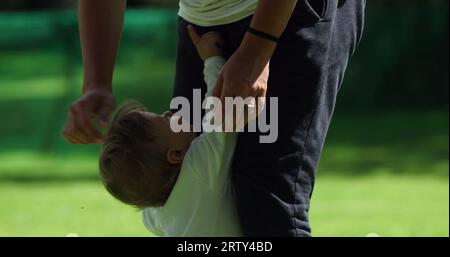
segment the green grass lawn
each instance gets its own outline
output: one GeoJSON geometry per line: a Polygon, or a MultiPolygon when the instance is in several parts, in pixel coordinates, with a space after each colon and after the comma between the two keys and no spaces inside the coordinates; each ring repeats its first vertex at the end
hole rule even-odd
{"type": "Polygon", "coordinates": [[[381,236],[449,236],[449,194],[448,179],[418,176],[399,175],[385,175],[373,175],[362,177],[319,177],[312,202],[311,211],[311,221],[315,236],[365,236],[370,233],[375,233],[381,236]]]}
{"type": "MultiPolygon", "coordinates": [[[[7,65],[0,67],[0,162],[0,236],[64,236],[71,232],[84,236],[151,236],[141,223],[140,213],[116,201],[103,189],[98,177],[97,162],[98,146],[70,146],[61,139],[60,132],[65,120],[66,106],[80,94],[81,66],[65,67],[63,55],[57,51],[0,52],[0,57],[7,65]]],[[[349,114],[339,109],[339,104],[330,130],[320,164],[311,206],[310,215],[314,236],[365,236],[370,233],[376,233],[382,236],[449,236],[449,210],[448,111],[394,111],[366,114],[349,114]]],[[[158,58],[134,48],[128,54],[120,56],[115,78],[115,93],[121,98],[136,98],[148,106],[150,110],[160,112],[166,109],[171,93],[174,65],[174,58],[158,58]]]]}
{"type": "MultiPolygon", "coordinates": [[[[449,236],[448,119],[447,113],[426,113],[349,116],[335,116],[318,170],[318,176],[312,201],[310,218],[315,236],[365,236],[371,232],[383,236],[449,236]]],[[[34,151],[0,151],[0,236],[64,236],[71,232],[83,236],[151,236],[141,223],[140,213],[116,201],[103,189],[98,177],[97,166],[97,147],[66,146],[65,150],[46,154],[39,154],[34,151]]]]}
{"type": "MultiPolygon", "coordinates": [[[[376,233],[382,236],[448,236],[449,228],[449,196],[448,179],[410,175],[370,175],[357,177],[337,176],[322,176],[318,178],[311,208],[311,221],[315,236],[365,236],[370,233],[376,233]]],[[[133,209],[123,205],[109,196],[98,181],[90,178],[77,181],[72,179],[51,181],[0,182],[0,236],[64,236],[70,233],[76,233],[82,236],[151,236],[142,225],[140,213],[133,209]]],[[[48,172],[64,172],[64,170],[49,170],[48,172]]],[[[85,161],[95,166],[95,160],[85,161]]]]}

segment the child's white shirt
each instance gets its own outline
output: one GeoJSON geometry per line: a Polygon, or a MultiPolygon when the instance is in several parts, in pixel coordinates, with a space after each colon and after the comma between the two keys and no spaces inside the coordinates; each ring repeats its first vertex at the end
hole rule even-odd
{"type": "MultiPolygon", "coordinates": [[[[237,141],[237,133],[205,132],[193,140],[186,154],[176,183],[168,199],[163,207],[157,208],[144,208],[143,213],[143,221],[148,230],[157,236],[175,236],[179,237],[186,236],[238,236],[242,235],[232,193],[231,180],[231,165],[237,141]]],[[[206,60],[204,64],[204,76],[208,89],[207,96],[210,96],[220,71],[225,63],[225,59],[221,57],[213,57],[206,60]]]]}

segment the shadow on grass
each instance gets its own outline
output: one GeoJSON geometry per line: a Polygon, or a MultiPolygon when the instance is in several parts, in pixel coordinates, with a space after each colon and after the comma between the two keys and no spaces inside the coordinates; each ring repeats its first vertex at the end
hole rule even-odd
{"type": "Polygon", "coordinates": [[[38,175],[28,175],[24,172],[15,175],[11,174],[4,175],[0,175],[0,183],[9,183],[32,184],[47,184],[52,183],[61,184],[79,182],[84,182],[101,183],[99,177],[96,175],[83,174],[73,175],[67,176],[54,174],[38,175]]]}
{"type": "Polygon", "coordinates": [[[428,175],[448,176],[449,172],[448,163],[449,146],[448,125],[448,113],[442,112],[404,112],[381,113],[358,115],[344,115],[337,113],[333,120],[323,152],[319,169],[319,174],[349,175],[365,175],[377,173],[428,175]]]}

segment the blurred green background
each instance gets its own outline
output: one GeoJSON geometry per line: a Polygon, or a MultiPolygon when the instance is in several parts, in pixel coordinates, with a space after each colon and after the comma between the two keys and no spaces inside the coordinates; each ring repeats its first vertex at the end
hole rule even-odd
{"type": "MultiPolygon", "coordinates": [[[[320,164],[310,213],[314,236],[365,236],[371,232],[382,236],[449,236],[448,82],[448,0],[422,1],[373,1],[368,2],[364,37],[348,68],[320,164]]],[[[60,135],[68,105],[81,94],[82,68],[74,1],[45,1],[16,0],[0,2],[0,236],[64,236],[71,232],[84,236],[151,236],[141,223],[140,213],[118,202],[108,195],[100,183],[97,168],[98,146],[68,145],[60,135]]],[[[176,41],[176,1],[130,1],[114,79],[116,95],[119,101],[130,98],[138,99],[158,113],[168,108],[173,83],[176,41]]]]}

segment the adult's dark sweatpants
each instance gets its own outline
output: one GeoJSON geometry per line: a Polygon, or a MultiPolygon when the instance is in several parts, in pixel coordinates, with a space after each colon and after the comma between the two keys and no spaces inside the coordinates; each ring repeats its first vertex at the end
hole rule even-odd
{"type": "MultiPolygon", "coordinates": [[[[271,60],[267,97],[278,97],[279,104],[278,123],[278,140],[271,144],[263,144],[259,142],[260,133],[240,133],[232,167],[232,182],[241,225],[245,236],[312,236],[308,215],[317,166],[334,109],[338,92],[342,82],[347,64],[361,37],[363,28],[365,0],[299,0],[294,12],[271,60]]],[[[204,94],[206,88],[202,74],[203,64],[189,38],[186,28],[188,23],[180,17],[174,97],[183,96],[192,101],[192,90],[199,87],[204,94]]],[[[209,31],[219,31],[225,38],[227,51],[230,55],[237,49],[248,27],[252,16],[231,24],[211,27],[195,26],[200,35],[209,31]]]]}

